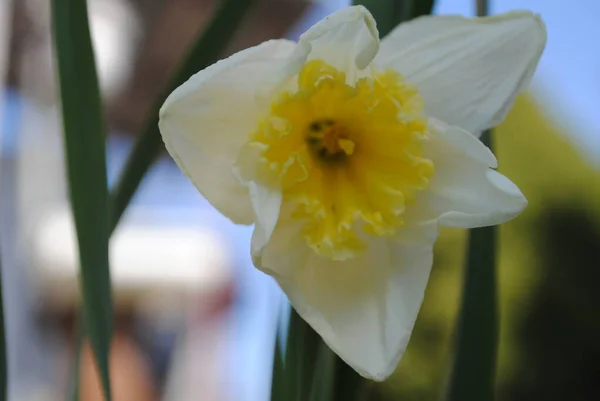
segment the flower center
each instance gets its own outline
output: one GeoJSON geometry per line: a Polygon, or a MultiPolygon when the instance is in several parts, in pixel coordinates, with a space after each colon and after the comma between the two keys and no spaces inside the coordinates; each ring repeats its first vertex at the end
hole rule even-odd
{"type": "Polygon", "coordinates": [[[291,217],[297,221],[308,246],[321,255],[338,261],[354,257],[361,253],[369,236],[392,236],[403,226],[405,209],[414,202],[417,192],[426,188],[434,170],[432,161],[423,157],[423,144],[427,139],[427,124],[422,112],[421,99],[416,89],[404,82],[401,75],[393,71],[375,72],[351,84],[347,83],[345,74],[319,60],[312,60],[306,64],[298,75],[297,89],[281,93],[272,103],[270,112],[261,122],[251,137],[250,144],[260,151],[257,171],[261,182],[281,187],[286,212],[292,210],[291,217]]]}
{"type": "Polygon", "coordinates": [[[330,119],[316,120],[309,125],[306,136],[306,141],[317,160],[327,163],[336,162],[342,162],[346,160],[346,157],[352,155],[356,144],[349,138],[348,133],[343,126],[330,119]]]}

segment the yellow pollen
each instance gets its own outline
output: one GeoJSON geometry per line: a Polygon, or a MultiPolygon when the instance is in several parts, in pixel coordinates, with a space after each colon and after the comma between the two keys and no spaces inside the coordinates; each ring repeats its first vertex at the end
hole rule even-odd
{"type": "Polygon", "coordinates": [[[405,82],[399,73],[392,71],[377,72],[348,84],[345,74],[320,60],[312,60],[305,65],[297,77],[297,89],[281,93],[271,105],[271,109],[252,135],[251,143],[259,144],[262,180],[281,187],[285,203],[291,205],[292,215],[302,226],[302,233],[308,246],[321,255],[338,261],[354,257],[361,253],[369,236],[392,236],[403,226],[405,209],[415,202],[416,193],[427,187],[434,170],[433,162],[423,156],[423,144],[427,139],[427,124],[422,112],[422,102],[417,90],[405,82]]]}
{"type": "Polygon", "coordinates": [[[352,155],[354,151],[355,145],[351,140],[345,139],[339,139],[338,142],[339,147],[343,150],[346,155],[352,155]]]}
{"type": "Polygon", "coordinates": [[[344,154],[350,155],[353,150],[353,142],[350,140],[348,140],[343,128],[339,124],[334,124],[323,133],[323,147],[328,154],[346,153],[344,154]],[[352,151],[346,151],[342,145],[342,141],[346,141],[343,143],[352,144],[352,151]]]}

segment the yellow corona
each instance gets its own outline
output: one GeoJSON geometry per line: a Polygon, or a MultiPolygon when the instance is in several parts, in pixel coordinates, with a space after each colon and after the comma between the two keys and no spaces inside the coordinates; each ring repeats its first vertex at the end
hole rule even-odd
{"type": "Polygon", "coordinates": [[[343,260],[358,255],[364,247],[363,235],[392,236],[403,224],[402,216],[406,206],[414,202],[416,192],[425,189],[435,170],[432,161],[423,157],[423,142],[427,140],[427,123],[422,113],[422,102],[417,90],[406,82],[399,73],[392,71],[374,71],[352,84],[348,83],[345,74],[320,60],[311,60],[303,68],[297,77],[297,89],[278,95],[271,106],[270,114],[263,119],[252,136],[251,143],[262,149],[260,161],[265,181],[282,187],[284,200],[293,204],[293,216],[303,221],[303,233],[308,245],[318,253],[335,260],[343,260]]]}

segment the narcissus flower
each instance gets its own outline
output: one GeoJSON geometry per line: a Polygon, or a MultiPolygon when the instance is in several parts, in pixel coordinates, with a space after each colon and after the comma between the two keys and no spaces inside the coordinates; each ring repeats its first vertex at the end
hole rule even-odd
{"type": "Polygon", "coordinates": [[[242,51],[197,73],[170,95],[160,111],[160,130],[169,153],[212,205],[236,224],[255,224],[250,250],[255,266],[275,278],[295,308],[337,354],[363,376],[381,381],[392,374],[407,346],[421,304],[432,263],[432,250],[440,226],[471,228],[503,223],[518,215],[528,203],[517,187],[496,170],[497,162],[492,152],[477,139],[480,132],[502,121],[518,93],[528,84],[546,43],[545,26],[538,16],[528,12],[516,12],[485,18],[466,18],[458,16],[425,16],[399,26],[380,42],[374,19],[363,6],[345,8],[314,25],[295,42],[276,39],[242,51]]]}

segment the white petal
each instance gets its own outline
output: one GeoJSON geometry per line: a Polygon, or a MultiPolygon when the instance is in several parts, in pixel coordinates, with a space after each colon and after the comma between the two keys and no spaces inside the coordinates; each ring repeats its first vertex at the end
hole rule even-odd
{"type": "Polygon", "coordinates": [[[254,218],[247,189],[238,182],[232,172],[232,167],[241,147],[256,126],[261,107],[256,101],[255,96],[261,85],[271,85],[273,76],[285,67],[286,59],[293,51],[295,44],[289,41],[279,40],[266,42],[258,46],[244,50],[197,73],[172,93],[161,108],[159,126],[166,148],[178,165],[213,206],[236,223],[251,224],[254,218]]]}
{"type": "MultiPolygon", "coordinates": [[[[442,121],[433,118],[428,120],[428,128],[432,132],[434,141],[432,148],[442,155],[433,155],[432,157],[450,158],[457,155],[455,149],[457,149],[464,153],[471,159],[487,167],[496,168],[498,164],[495,156],[490,149],[485,146],[481,141],[462,128],[450,125],[442,121]],[[435,139],[443,139],[443,142],[436,142],[435,139]],[[443,147],[448,144],[452,144],[451,148],[443,147]]],[[[436,164],[437,160],[433,159],[436,164]]]]}
{"type": "Polygon", "coordinates": [[[405,224],[399,229],[392,239],[404,245],[415,246],[419,246],[433,244],[436,240],[439,233],[439,225],[437,219],[437,217],[428,212],[426,208],[420,210],[409,210],[412,212],[406,214],[404,218],[405,224]],[[422,210],[425,213],[418,213],[422,210]]]}
{"type": "Polygon", "coordinates": [[[308,254],[308,248],[302,239],[301,224],[296,220],[290,217],[291,213],[280,210],[278,221],[269,241],[261,248],[252,246],[252,258],[255,266],[266,273],[275,277],[284,276],[289,276],[296,265],[301,265],[308,254]]]}
{"type": "Polygon", "coordinates": [[[359,258],[341,262],[332,261],[316,254],[308,248],[294,226],[290,224],[283,227],[278,226],[262,255],[259,267],[275,277],[297,311],[323,338],[326,343],[347,363],[363,376],[376,380],[384,380],[394,371],[408,344],[418,312],[420,308],[432,263],[432,246],[406,246],[379,238],[371,240],[367,252],[359,258]]]}
{"type": "Polygon", "coordinates": [[[248,183],[249,192],[252,205],[256,218],[255,227],[252,235],[251,244],[251,254],[253,255],[261,253],[264,247],[269,241],[278,221],[282,199],[282,193],[280,189],[276,188],[271,188],[263,186],[252,181],[248,183]]]}
{"type": "Polygon", "coordinates": [[[529,82],[536,68],[546,43],[546,28],[539,16],[528,12],[512,12],[490,17],[473,19],[457,16],[425,16],[400,25],[382,40],[381,50],[376,60],[378,66],[397,70],[418,87],[423,97],[426,114],[474,133],[478,133],[501,122],[512,105],[515,97],[529,82]]]}
{"type": "Polygon", "coordinates": [[[379,49],[379,36],[374,19],[368,10],[362,6],[354,6],[341,9],[317,23],[302,35],[299,39],[299,45],[295,54],[298,70],[307,60],[320,59],[342,71],[346,72],[349,76],[349,80],[355,79],[358,71],[366,68],[374,58],[379,49]]]}
{"type": "Polygon", "coordinates": [[[435,162],[435,172],[430,182],[430,187],[420,195],[418,208],[425,209],[432,215],[438,216],[440,225],[464,228],[470,228],[501,224],[517,216],[527,206],[527,201],[516,185],[507,178],[489,167],[495,167],[496,161],[489,149],[473,136],[460,128],[449,126],[438,121],[433,121],[430,125],[432,132],[431,140],[425,147],[426,156],[435,162]]]}

